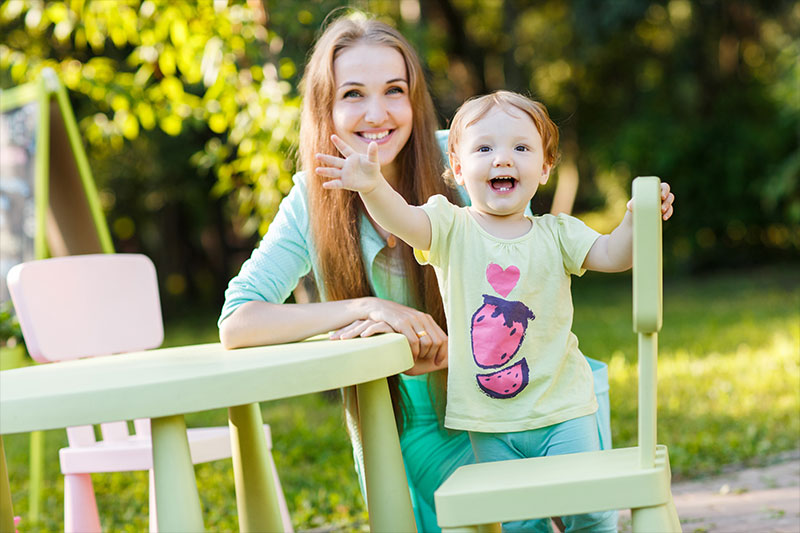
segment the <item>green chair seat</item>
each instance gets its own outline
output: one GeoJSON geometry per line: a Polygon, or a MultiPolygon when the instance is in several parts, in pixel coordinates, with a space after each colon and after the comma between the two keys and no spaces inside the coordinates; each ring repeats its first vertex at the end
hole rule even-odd
{"type": "Polygon", "coordinates": [[[666,446],[657,446],[655,467],[644,469],[640,467],[640,452],[638,447],[625,448],[566,455],[467,465],[458,469],[436,492],[435,499],[439,525],[443,528],[587,513],[613,509],[651,507],[666,504],[670,501],[670,470],[666,446]]]}

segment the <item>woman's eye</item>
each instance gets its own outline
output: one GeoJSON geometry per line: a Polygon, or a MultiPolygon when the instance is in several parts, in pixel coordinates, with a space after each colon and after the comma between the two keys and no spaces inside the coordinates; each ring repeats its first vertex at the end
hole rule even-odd
{"type": "Polygon", "coordinates": [[[403,94],[405,91],[400,87],[392,87],[387,90],[387,94],[403,94]]]}
{"type": "Polygon", "coordinates": [[[354,90],[350,90],[346,92],[345,92],[343,96],[343,98],[350,98],[359,97],[360,95],[359,91],[354,90]]]}

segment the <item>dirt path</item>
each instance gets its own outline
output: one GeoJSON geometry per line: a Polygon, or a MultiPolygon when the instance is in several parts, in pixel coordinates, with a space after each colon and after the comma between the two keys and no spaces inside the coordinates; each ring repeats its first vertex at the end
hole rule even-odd
{"type": "MultiPolygon", "coordinates": [[[[673,495],[684,533],[796,533],[800,532],[800,451],[784,456],[781,462],[761,468],[749,468],[730,472],[716,477],[684,482],[672,483],[673,495]]],[[[620,517],[620,531],[630,532],[630,512],[621,512],[620,517]]]]}

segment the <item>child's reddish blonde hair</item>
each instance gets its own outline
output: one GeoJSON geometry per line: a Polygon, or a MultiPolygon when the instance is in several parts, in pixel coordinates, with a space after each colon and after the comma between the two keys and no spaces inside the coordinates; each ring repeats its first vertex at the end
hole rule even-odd
{"type": "Polygon", "coordinates": [[[486,95],[470,98],[459,107],[450,125],[448,141],[448,154],[457,156],[457,150],[465,129],[484,117],[488,112],[496,107],[506,110],[513,108],[520,110],[530,117],[537,129],[542,139],[545,164],[551,167],[555,165],[558,159],[558,148],[559,134],[557,126],[550,118],[546,108],[543,104],[515,92],[501,90],[486,95]]]}

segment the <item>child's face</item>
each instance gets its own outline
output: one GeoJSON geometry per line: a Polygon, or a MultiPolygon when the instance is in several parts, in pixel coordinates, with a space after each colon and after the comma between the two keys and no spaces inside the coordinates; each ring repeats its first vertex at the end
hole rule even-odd
{"type": "Polygon", "coordinates": [[[495,107],[479,120],[464,130],[456,153],[452,156],[451,163],[456,181],[465,187],[471,200],[472,207],[483,213],[496,216],[522,215],[540,185],[546,183],[550,169],[545,163],[541,136],[531,118],[521,110],[495,107]]]}

